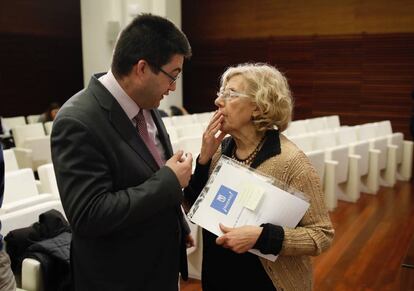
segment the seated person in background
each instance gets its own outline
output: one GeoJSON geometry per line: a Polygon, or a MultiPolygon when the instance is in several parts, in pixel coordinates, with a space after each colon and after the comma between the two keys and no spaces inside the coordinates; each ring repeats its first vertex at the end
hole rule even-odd
{"type": "Polygon", "coordinates": [[[312,263],[311,256],[317,256],[331,245],[334,232],[324,201],[322,189],[318,175],[306,156],[298,147],[282,134],[291,119],[293,103],[290,90],[286,78],[273,66],[258,64],[244,64],[229,68],[222,76],[220,90],[215,101],[218,110],[212,118],[203,135],[201,149],[196,168],[189,185],[185,190],[185,201],[191,206],[195,201],[208,180],[209,176],[219,159],[223,155],[275,178],[284,184],[300,191],[309,199],[310,207],[295,229],[267,223],[259,226],[248,225],[234,228],[220,224],[223,235],[218,237],[203,229],[202,287],[204,291],[216,290],[293,290],[310,291],[312,287],[312,263]],[[266,254],[279,255],[278,259],[273,262],[249,253],[249,249],[257,249],[266,254]]]}
{"type": "Polygon", "coordinates": [[[173,106],[170,106],[171,117],[172,116],[188,115],[189,114],[185,108],[184,107],[180,107],[172,105],[173,106]]]}
{"type": "Polygon", "coordinates": [[[157,110],[159,113],[161,117],[167,117],[170,115],[168,115],[166,111],[165,113],[165,111],[161,109],[157,109],[157,110]]]}
{"type": "Polygon", "coordinates": [[[40,122],[44,123],[49,121],[53,121],[55,119],[56,115],[60,108],[60,106],[58,103],[54,102],[50,104],[49,105],[47,109],[39,118],[38,122],[40,122]]]}

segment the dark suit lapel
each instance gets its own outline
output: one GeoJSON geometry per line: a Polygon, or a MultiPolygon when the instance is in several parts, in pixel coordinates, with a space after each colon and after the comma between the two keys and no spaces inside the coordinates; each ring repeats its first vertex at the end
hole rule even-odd
{"type": "Polygon", "coordinates": [[[151,110],[151,114],[158,131],[158,137],[165,151],[167,160],[173,155],[173,151],[170,139],[165,127],[159,114],[157,110],[151,110]]]}
{"type": "Polygon", "coordinates": [[[159,168],[155,160],[130,120],[117,101],[95,77],[92,77],[89,87],[102,107],[109,113],[109,120],[119,134],[153,171],[157,171],[159,168]]]}

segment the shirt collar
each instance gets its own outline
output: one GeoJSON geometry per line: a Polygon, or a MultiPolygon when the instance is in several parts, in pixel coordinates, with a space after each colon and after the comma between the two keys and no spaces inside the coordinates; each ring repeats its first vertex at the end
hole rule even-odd
{"type": "Polygon", "coordinates": [[[131,121],[138,113],[140,109],[139,107],[127,94],[118,82],[111,71],[110,69],[106,74],[100,77],[99,80],[103,85],[113,96],[127,115],[131,121]]]}

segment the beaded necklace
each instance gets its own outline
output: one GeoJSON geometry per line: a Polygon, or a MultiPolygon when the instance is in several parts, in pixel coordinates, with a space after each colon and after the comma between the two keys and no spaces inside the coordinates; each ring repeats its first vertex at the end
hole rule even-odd
{"type": "Polygon", "coordinates": [[[243,159],[239,159],[236,154],[237,147],[235,146],[233,150],[231,158],[240,163],[241,164],[249,166],[251,165],[256,156],[264,142],[265,138],[265,136],[264,134],[260,141],[257,145],[255,149],[251,152],[247,158],[243,159]]]}

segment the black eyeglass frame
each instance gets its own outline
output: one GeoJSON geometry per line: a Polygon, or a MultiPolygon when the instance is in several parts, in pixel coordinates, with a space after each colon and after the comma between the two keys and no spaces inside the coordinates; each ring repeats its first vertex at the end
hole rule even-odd
{"type": "Polygon", "coordinates": [[[180,77],[180,73],[176,76],[178,77],[175,77],[163,70],[162,68],[158,67],[156,68],[164,74],[171,79],[170,84],[171,85],[175,83],[176,83],[177,79],[180,77]]]}

